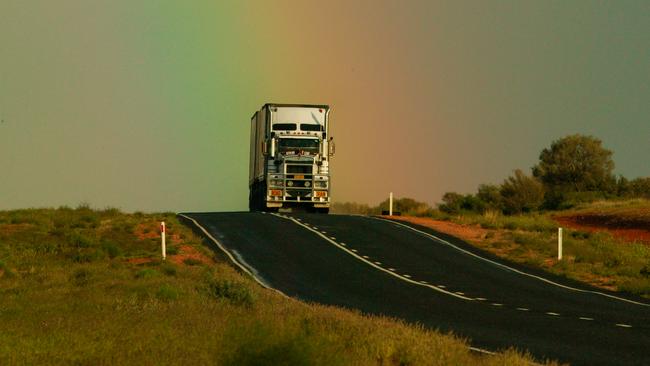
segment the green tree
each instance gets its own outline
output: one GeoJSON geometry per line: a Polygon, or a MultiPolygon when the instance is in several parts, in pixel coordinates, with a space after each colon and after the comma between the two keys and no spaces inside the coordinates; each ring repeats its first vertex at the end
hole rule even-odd
{"type": "Polygon", "coordinates": [[[612,159],[612,152],[602,146],[602,141],[594,137],[577,134],[564,137],[552,143],[550,147],[543,150],[540,155],[540,161],[533,169],[533,175],[541,180],[541,181],[550,192],[557,194],[572,192],[601,191],[609,191],[615,188],[615,179],[612,174],[614,163],[612,159]]]}
{"type": "Polygon", "coordinates": [[[516,214],[538,210],[544,200],[544,188],[541,182],[537,179],[526,175],[520,169],[514,170],[514,175],[507,178],[501,186],[500,191],[502,199],[504,213],[509,214],[516,214]]]}
{"type": "Polygon", "coordinates": [[[629,182],[629,189],[632,195],[636,197],[641,197],[650,198],[650,177],[640,177],[633,180],[629,182]]]}
{"type": "Polygon", "coordinates": [[[500,211],[503,209],[503,205],[502,198],[499,186],[492,184],[482,184],[478,186],[477,198],[483,202],[486,210],[495,210],[500,211]]]}
{"type": "Polygon", "coordinates": [[[446,192],[442,198],[443,203],[439,205],[439,209],[444,212],[451,213],[458,213],[461,209],[464,199],[464,195],[454,192],[446,192]]]}

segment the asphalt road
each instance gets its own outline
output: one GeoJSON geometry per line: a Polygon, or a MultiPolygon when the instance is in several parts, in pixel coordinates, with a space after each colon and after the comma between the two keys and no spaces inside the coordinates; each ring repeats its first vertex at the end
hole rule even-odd
{"type": "Polygon", "coordinates": [[[363,216],[247,213],[200,213],[184,214],[196,221],[237,263],[263,284],[299,299],[357,309],[367,313],[386,315],[420,323],[432,328],[469,338],[472,346],[492,352],[512,347],[528,351],[539,360],[552,359],[577,365],[650,365],[650,308],[643,300],[597,289],[500,260],[457,239],[426,228],[363,216]]]}

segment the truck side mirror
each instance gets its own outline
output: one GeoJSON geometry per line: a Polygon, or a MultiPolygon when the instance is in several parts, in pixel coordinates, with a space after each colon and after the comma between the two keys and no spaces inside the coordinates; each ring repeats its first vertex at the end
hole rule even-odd
{"type": "Polygon", "coordinates": [[[267,149],[267,145],[266,141],[263,141],[261,144],[261,150],[264,156],[266,156],[268,153],[267,149]]]}
{"type": "Polygon", "coordinates": [[[332,137],[329,138],[328,149],[328,155],[330,156],[334,156],[335,154],[335,144],[332,137]]]}
{"type": "Polygon", "coordinates": [[[270,141],[270,150],[269,155],[270,153],[271,158],[275,158],[276,142],[276,141],[275,137],[272,137],[270,141]]]}

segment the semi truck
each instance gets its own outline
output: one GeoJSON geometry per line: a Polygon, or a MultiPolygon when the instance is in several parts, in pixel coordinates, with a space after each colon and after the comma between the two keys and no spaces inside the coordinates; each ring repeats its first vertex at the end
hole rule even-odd
{"type": "Polygon", "coordinates": [[[329,117],[330,109],[328,105],[279,104],[267,103],[254,113],[251,119],[250,141],[249,207],[250,211],[264,211],[273,212],[281,209],[300,210],[321,213],[329,213],[331,193],[330,160],[335,153],[333,139],[329,134],[329,117]]]}

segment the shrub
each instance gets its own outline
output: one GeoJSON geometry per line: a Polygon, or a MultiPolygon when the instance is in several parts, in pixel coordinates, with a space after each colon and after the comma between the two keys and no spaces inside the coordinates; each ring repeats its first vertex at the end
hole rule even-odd
{"type": "Polygon", "coordinates": [[[508,214],[515,214],[529,212],[539,209],[544,199],[544,189],[541,183],[535,178],[525,175],[521,170],[516,169],[513,176],[506,179],[502,185],[500,191],[503,201],[504,212],[508,214]]]}
{"type": "Polygon", "coordinates": [[[202,265],[204,263],[200,260],[195,258],[190,257],[183,259],[183,263],[190,266],[198,265],[202,265]]]}
{"type": "Polygon", "coordinates": [[[254,301],[253,295],[250,289],[245,284],[229,280],[219,279],[213,279],[208,280],[207,286],[208,294],[217,299],[224,299],[236,305],[251,306],[254,301]]]}
{"type": "Polygon", "coordinates": [[[164,263],[160,268],[163,273],[164,274],[168,276],[176,276],[177,274],[177,268],[173,265],[168,263],[164,263]]]}
{"type": "Polygon", "coordinates": [[[95,245],[95,241],[90,238],[85,236],[76,230],[69,233],[66,237],[67,242],[71,245],[78,248],[87,248],[91,247],[95,245]]]}
{"type": "Polygon", "coordinates": [[[157,270],[150,268],[145,268],[140,270],[136,273],[135,277],[139,279],[143,279],[155,277],[159,275],[160,274],[157,270]]]}
{"type": "Polygon", "coordinates": [[[454,192],[446,192],[442,198],[443,203],[439,205],[439,209],[444,212],[449,213],[456,213],[460,212],[464,199],[464,195],[454,192]]]}
{"type": "Polygon", "coordinates": [[[89,270],[85,268],[81,268],[74,270],[70,278],[70,280],[74,285],[79,286],[83,286],[87,285],[90,281],[92,275],[90,271],[91,270],[89,270]]]}
{"type": "Polygon", "coordinates": [[[113,242],[109,241],[104,241],[102,245],[102,249],[111,259],[122,256],[123,253],[121,249],[113,242]]]}
{"type": "Polygon", "coordinates": [[[10,278],[14,277],[14,274],[6,264],[6,263],[0,260],[0,278],[10,278]]]}
{"type": "Polygon", "coordinates": [[[177,289],[173,286],[166,284],[162,284],[159,288],[156,293],[156,297],[161,300],[166,301],[172,301],[178,299],[180,295],[178,289],[177,289]]]}
{"type": "Polygon", "coordinates": [[[481,184],[478,188],[477,194],[477,198],[483,202],[484,206],[484,210],[495,211],[502,211],[503,207],[503,198],[501,195],[500,189],[497,185],[489,184],[481,184]]]}

